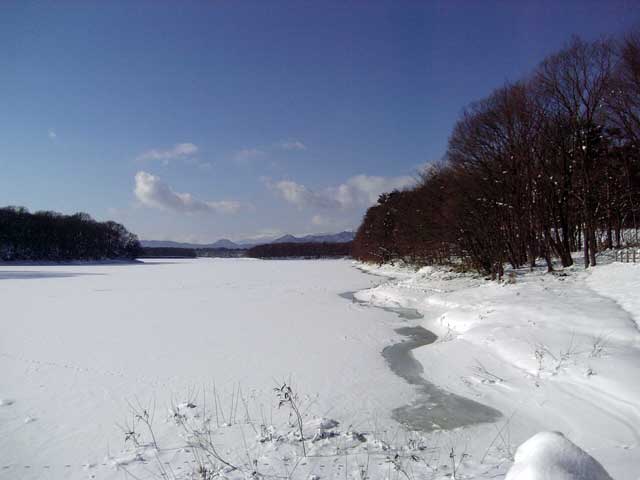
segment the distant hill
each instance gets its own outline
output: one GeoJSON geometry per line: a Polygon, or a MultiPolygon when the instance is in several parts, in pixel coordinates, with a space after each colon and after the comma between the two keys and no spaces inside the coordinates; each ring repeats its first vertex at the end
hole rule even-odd
{"type": "Polygon", "coordinates": [[[228,239],[220,239],[209,246],[209,248],[218,248],[235,249],[246,248],[228,239]]]}
{"type": "Polygon", "coordinates": [[[226,239],[221,239],[213,243],[207,244],[203,244],[169,241],[147,240],[141,240],[142,247],[157,248],[177,248],[200,249],[227,249],[231,250],[238,249],[248,249],[256,245],[290,243],[343,243],[352,241],[356,233],[348,230],[333,234],[323,234],[307,235],[298,237],[288,234],[272,240],[258,241],[242,241],[236,242],[226,239]]]}
{"type": "Polygon", "coordinates": [[[266,244],[270,244],[289,243],[298,243],[299,239],[299,238],[289,234],[285,235],[277,238],[269,242],[264,243],[266,244]]]}
{"type": "Polygon", "coordinates": [[[355,232],[349,231],[345,231],[333,234],[324,234],[308,235],[300,237],[296,237],[291,235],[286,235],[275,240],[269,243],[344,243],[352,241],[355,236],[355,232]]]}
{"type": "Polygon", "coordinates": [[[246,245],[240,245],[227,239],[221,239],[213,243],[207,244],[202,244],[182,242],[167,241],[149,240],[142,240],[141,243],[143,247],[152,248],[177,248],[200,249],[245,249],[250,247],[246,245]]]}

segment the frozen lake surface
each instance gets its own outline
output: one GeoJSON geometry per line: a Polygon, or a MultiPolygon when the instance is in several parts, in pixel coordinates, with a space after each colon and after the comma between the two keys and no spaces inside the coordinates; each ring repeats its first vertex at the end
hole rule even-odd
{"type": "Polygon", "coordinates": [[[640,305],[637,300],[640,277],[639,265],[611,264],[587,271],[571,270],[558,277],[538,271],[519,274],[516,284],[502,284],[444,269],[371,268],[346,261],[262,261],[239,259],[198,259],[110,265],[5,265],[0,267],[0,479],[124,479],[128,470],[140,478],[154,478],[154,465],[169,463],[183,479],[195,468],[192,450],[186,447],[178,417],[210,429],[221,452],[243,467],[221,475],[232,480],[248,478],[255,467],[265,477],[302,478],[361,478],[365,468],[370,479],[403,478],[401,472],[411,468],[416,479],[450,479],[452,454],[464,478],[501,478],[511,464],[516,446],[541,431],[558,430],[600,462],[615,478],[633,480],[638,469],[640,374],[640,305]],[[279,411],[273,389],[285,381],[297,391],[309,457],[305,455],[287,407],[279,411]],[[159,449],[151,448],[138,420],[131,441],[132,408],[151,411],[159,449]],[[392,277],[370,276],[357,268],[392,277]]]}
{"type": "Polygon", "coordinates": [[[0,450],[2,454],[1,476],[14,479],[17,468],[22,478],[86,478],[88,468],[100,477],[115,473],[103,460],[122,448],[122,433],[117,426],[129,416],[128,402],[163,405],[181,401],[190,393],[213,384],[226,399],[239,388],[257,404],[272,405],[273,387],[283,381],[291,382],[317,415],[334,418],[363,428],[375,418],[376,428],[393,425],[392,411],[419,398],[415,387],[392,372],[381,353],[386,346],[398,344],[403,337],[394,330],[407,324],[394,313],[349,302],[338,294],[370,287],[379,280],[356,270],[349,261],[260,261],[240,259],[158,261],[129,265],[0,266],[0,296],[2,300],[0,347],[0,450]]]}

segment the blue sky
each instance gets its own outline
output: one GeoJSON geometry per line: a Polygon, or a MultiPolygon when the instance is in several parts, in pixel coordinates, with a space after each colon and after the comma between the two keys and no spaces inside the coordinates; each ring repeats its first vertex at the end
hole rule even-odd
{"type": "Polygon", "coordinates": [[[145,239],[169,239],[207,242],[223,237],[236,239],[270,234],[327,232],[356,227],[365,209],[381,191],[407,184],[421,164],[442,157],[451,128],[465,105],[484,96],[507,80],[517,80],[576,33],[588,39],[622,32],[640,24],[638,1],[505,1],[429,2],[235,1],[43,2],[0,2],[0,205],[23,205],[32,210],[84,211],[99,219],[116,219],[145,239]]]}

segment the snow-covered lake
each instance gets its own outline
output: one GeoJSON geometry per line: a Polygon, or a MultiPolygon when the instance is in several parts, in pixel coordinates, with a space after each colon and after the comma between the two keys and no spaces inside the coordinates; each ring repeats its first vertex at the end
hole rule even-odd
{"type": "Polygon", "coordinates": [[[395,331],[404,321],[392,312],[358,305],[338,294],[365,288],[381,280],[356,270],[349,261],[261,261],[237,259],[164,260],[132,265],[0,266],[0,295],[2,307],[0,322],[0,453],[0,477],[41,478],[86,478],[89,471],[101,478],[115,470],[103,460],[122,449],[122,433],[116,425],[128,417],[128,402],[155,402],[162,406],[182,399],[190,391],[208,388],[215,382],[218,393],[228,398],[238,387],[256,402],[272,403],[273,387],[283,381],[291,382],[301,395],[316,399],[311,404],[315,413],[355,424],[367,422],[391,423],[391,412],[415,398],[415,389],[392,372],[381,355],[383,348],[401,339],[395,331]]]}
{"type": "MultiPolygon", "coordinates": [[[[640,265],[611,263],[591,270],[570,269],[557,275],[519,271],[516,283],[497,283],[439,268],[360,267],[379,277],[361,271],[348,261],[264,261],[241,259],[197,259],[109,265],[0,266],[0,479],[123,478],[156,478],[153,468],[168,461],[179,474],[193,471],[193,453],[186,446],[177,416],[212,428],[217,449],[244,466],[227,473],[232,480],[246,478],[254,468],[266,477],[303,478],[364,478],[404,478],[408,468],[415,479],[444,479],[452,477],[452,456],[463,478],[501,478],[513,461],[516,447],[537,433],[557,429],[601,463],[616,479],[633,480],[640,465],[640,329],[640,265]],[[287,409],[278,410],[274,390],[282,381],[292,385],[299,396],[309,456],[305,456],[287,409]],[[148,437],[133,443],[126,433],[135,422],[137,436],[142,424],[133,420],[132,410],[152,410],[159,449],[151,448],[148,437]]],[[[544,434],[527,443],[536,451],[554,450],[562,437],[544,434]]]]}

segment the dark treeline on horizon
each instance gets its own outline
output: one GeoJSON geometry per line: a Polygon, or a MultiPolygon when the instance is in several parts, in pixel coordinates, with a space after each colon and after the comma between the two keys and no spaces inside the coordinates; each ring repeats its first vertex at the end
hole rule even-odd
{"type": "Polygon", "coordinates": [[[198,256],[196,250],[191,248],[167,247],[142,247],[138,258],[195,258],[198,256]]]}
{"type": "Polygon", "coordinates": [[[246,256],[254,258],[337,258],[350,256],[351,252],[352,242],[333,243],[321,242],[315,242],[311,243],[276,243],[254,246],[246,251],[246,256]]]}
{"type": "Polygon", "coordinates": [[[474,270],[500,278],[506,262],[516,268],[535,265],[537,259],[543,259],[550,271],[555,257],[566,267],[572,264],[571,252],[583,250],[585,266],[595,265],[598,249],[621,247],[624,229],[637,229],[640,218],[640,32],[621,39],[587,42],[575,37],[563,50],[546,58],[528,78],[505,85],[466,109],[455,126],[443,161],[424,170],[416,188],[381,195],[377,204],[368,210],[354,240],[353,253],[357,259],[382,263],[400,259],[419,264],[445,264],[462,261],[474,270]]]}
{"type": "Polygon", "coordinates": [[[200,248],[196,249],[196,254],[198,257],[219,258],[240,258],[245,256],[246,249],[225,248],[221,247],[222,248],[200,248]]]}
{"type": "Polygon", "coordinates": [[[139,258],[195,258],[199,257],[216,258],[237,258],[245,256],[246,250],[242,249],[214,248],[192,248],[170,247],[142,247],[139,258]]]}
{"type": "Polygon", "coordinates": [[[56,212],[42,211],[31,213],[24,207],[0,207],[0,261],[55,261],[121,259],[135,259],[142,250],[137,237],[121,225],[113,221],[97,222],[84,212],[71,215],[64,215],[56,212]]]}

